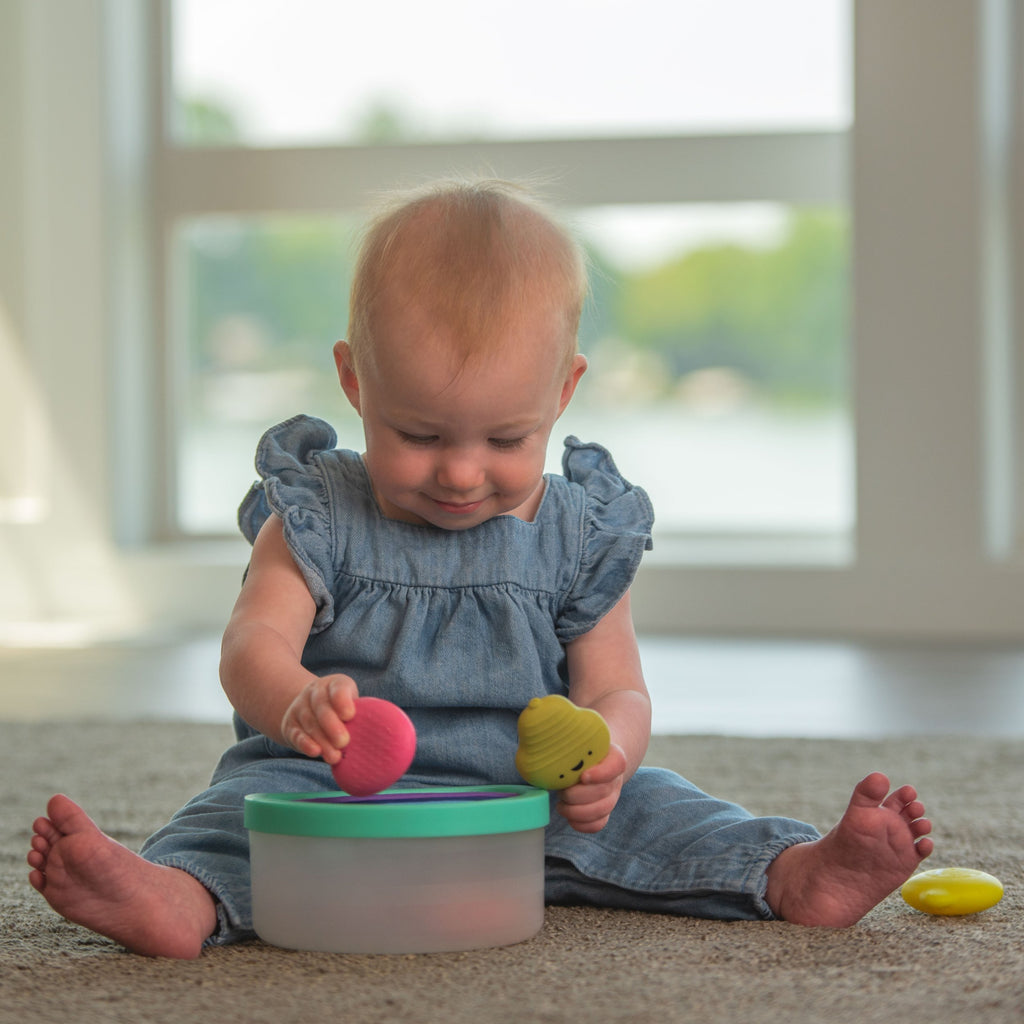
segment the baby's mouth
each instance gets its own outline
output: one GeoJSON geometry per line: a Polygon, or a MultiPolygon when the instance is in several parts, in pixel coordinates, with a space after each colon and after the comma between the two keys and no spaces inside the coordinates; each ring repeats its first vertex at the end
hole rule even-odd
{"type": "Polygon", "coordinates": [[[444,512],[455,515],[466,515],[471,514],[477,510],[483,503],[483,499],[472,502],[464,503],[460,503],[446,502],[438,499],[434,499],[436,505],[444,512]]]}

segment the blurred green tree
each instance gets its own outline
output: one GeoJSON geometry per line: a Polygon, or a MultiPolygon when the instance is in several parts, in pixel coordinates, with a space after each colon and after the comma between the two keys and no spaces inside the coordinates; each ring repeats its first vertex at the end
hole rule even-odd
{"type": "Polygon", "coordinates": [[[723,367],[737,372],[774,399],[831,402],[842,396],[846,378],[845,365],[848,314],[847,281],[848,264],[846,219],[840,212],[830,211],[799,211],[793,215],[788,232],[777,247],[761,248],[721,245],[698,248],[647,271],[620,274],[614,304],[618,336],[624,344],[656,352],[675,377],[706,367],[723,367]]]}
{"type": "MultiPolygon", "coordinates": [[[[630,272],[617,266],[615,254],[590,247],[592,289],[581,324],[581,344],[586,352],[609,344],[644,354],[660,392],[670,394],[676,381],[697,370],[715,368],[729,370],[770,401],[832,404],[843,397],[846,381],[848,244],[846,215],[835,210],[798,210],[792,215],[787,232],[776,246],[707,245],[669,258],[653,268],[630,272]]],[[[236,362],[248,352],[255,371],[277,370],[297,366],[329,370],[329,344],[345,334],[356,226],[345,218],[267,218],[248,221],[207,218],[186,227],[186,255],[190,367],[196,373],[217,372],[226,356],[219,325],[238,317],[257,325],[262,344],[237,347],[227,355],[236,362]]],[[[193,144],[231,144],[240,138],[236,115],[215,100],[196,98],[184,103],[179,111],[186,139],[193,144]]],[[[364,144],[404,141],[413,132],[412,120],[388,102],[374,101],[359,126],[364,144]]]]}
{"type": "Polygon", "coordinates": [[[180,140],[188,145],[199,146],[210,146],[238,144],[241,139],[238,118],[229,106],[215,99],[206,97],[193,97],[179,103],[176,110],[176,133],[180,140]]]}

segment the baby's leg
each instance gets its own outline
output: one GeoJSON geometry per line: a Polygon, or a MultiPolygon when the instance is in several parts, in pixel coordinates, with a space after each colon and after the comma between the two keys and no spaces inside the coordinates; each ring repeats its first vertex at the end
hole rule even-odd
{"type": "Polygon", "coordinates": [[[546,898],[550,904],[587,904],[724,920],[766,920],[774,916],[764,897],[766,870],[782,849],[821,838],[817,829],[806,823],[783,817],[756,817],[739,805],[711,796],[674,772],[644,766],[624,786],[618,803],[605,829],[593,834],[576,833],[560,815],[553,815],[546,833],[546,898]]]}
{"type": "Polygon", "coordinates": [[[38,818],[33,825],[32,849],[26,858],[33,869],[28,879],[57,912],[69,920],[119,942],[133,952],[154,956],[196,958],[205,939],[213,933],[217,923],[215,899],[195,878],[180,869],[151,864],[100,831],[80,807],[65,796],[57,795],[48,802],[47,817],[38,818]]]}
{"type": "Polygon", "coordinates": [[[768,868],[766,901],[778,917],[794,923],[839,927],[853,924],[912,875],[919,862],[932,852],[934,842],[926,837],[932,828],[914,788],[907,785],[889,794],[889,779],[876,771],[857,784],[844,816],[829,833],[817,841],[793,845],[781,853],[768,868]]]}

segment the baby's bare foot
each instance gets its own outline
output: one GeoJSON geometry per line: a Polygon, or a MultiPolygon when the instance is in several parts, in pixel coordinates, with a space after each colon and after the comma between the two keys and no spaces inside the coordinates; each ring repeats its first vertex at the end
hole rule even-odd
{"type": "Polygon", "coordinates": [[[32,870],[28,880],[61,916],[117,941],[133,952],[154,956],[196,958],[204,941],[215,929],[216,913],[213,897],[195,878],[178,869],[151,864],[100,831],[80,807],[62,794],[50,799],[46,816],[33,822],[32,848],[27,859],[32,870]]]}
{"type": "Polygon", "coordinates": [[[889,779],[876,771],[856,785],[849,806],[838,824],[820,840],[792,846],[777,857],[768,870],[767,901],[778,918],[800,924],[839,927],[852,925],[901,885],[933,850],[933,841],[927,837],[932,825],[924,816],[924,808],[912,786],[904,786],[888,795],[889,779]]]}

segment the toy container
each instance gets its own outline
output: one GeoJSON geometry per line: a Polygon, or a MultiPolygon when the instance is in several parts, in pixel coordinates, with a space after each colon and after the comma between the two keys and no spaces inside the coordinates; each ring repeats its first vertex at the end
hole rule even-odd
{"type": "Polygon", "coordinates": [[[544,924],[544,830],[550,816],[548,793],[523,785],[392,790],[370,797],[323,794],[256,794],[245,797],[245,825],[250,834],[254,929],[263,941],[286,948],[347,953],[406,953],[449,952],[512,944],[534,936],[544,924]]]}

